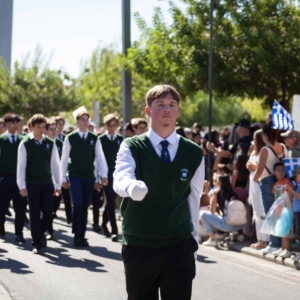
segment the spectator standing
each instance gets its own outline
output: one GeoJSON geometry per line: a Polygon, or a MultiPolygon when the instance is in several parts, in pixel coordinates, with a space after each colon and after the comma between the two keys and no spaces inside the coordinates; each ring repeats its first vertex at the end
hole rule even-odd
{"type": "Polygon", "coordinates": [[[252,248],[257,249],[261,249],[267,246],[267,242],[269,241],[269,235],[261,234],[260,232],[263,222],[265,215],[264,208],[262,203],[260,187],[258,183],[254,182],[253,177],[258,164],[258,160],[260,151],[265,145],[262,136],[262,130],[260,129],[254,133],[254,149],[251,153],[249,159],[247,163],[247,167],[250,172],[249,183],[249,198],[248,202],[252,205],[253,209],[253,217],[255,224],[257,242],[251,245],[252,248]]]}
{"type": "Polygon", "coordinates": [[[281,133],[281,135],[284,139],[285,144],[289,150],[289,157],[294,158],[300,158],[300,132],[299,132],[295,130],[289,130],[284,133],[281,133]]]}
{"type": "MultiPolygon", "coordinates": [[[[270,123],[264,125],[262,129],[263,135],[263,139],[266,144],[261,150],[259,156],[259,160],[258,165],[253,178],[254,181],[260,184],[262,201],[263,203],[265,214],[266,216],[274,202],[274,196],[272,192],[273,187],[276,181],[273,171],[274,166],[277,162],[281,162],[282,159],[288,156],[287,150],[285,145],[281,144],[276,141],[277,136],[277,132],[272,128],[272,124],[270,123]]],[[[270,234],[270,241],[269,245],[265,248],[261,250],[263,254],[268,254],[277,251],[281,246],[281,239],[270,234]]]]}

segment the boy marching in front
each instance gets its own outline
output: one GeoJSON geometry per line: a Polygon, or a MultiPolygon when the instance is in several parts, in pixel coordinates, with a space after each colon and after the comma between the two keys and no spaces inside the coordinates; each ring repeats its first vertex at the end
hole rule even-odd
{"type": "Polygon", "coordinates": [[[30,225],[33,242],[33,253],[37,254],[41,253],[41,248],[46,247],[46,242],[45,233],[48,227],[52,217],[53,205],[53,193],[59,197],[61,190],[61,183],[60,164],[59,157],[56,145],[52,140],[44,135],[46,123],[46,118],[41,114],[35,114],[31,119],[31,123],[32,133],[24,137],[19,146],[18,152],[17,175],[17,183],[19,187],[21,195],[28,198],[30,213],[30,225]]]}
{"type": "Polygon", "coordinates": [[[99,138],[93,133],[88,131],[89,121],[89,115],[85,110],[76,115],[78,130],[69,134],[65,139],[62,154],[62,174],[63,188],[68,189],[70,186],[70,191],[73,204],[73,213],[72,220],[73,224],[74,242],[74,247],[90,246],[85,238],[89,202],[91,199],[93,188],[100,190],[100,185],[98,177],[95,183],[94,168],[94,163],[96,160],[97,169],[100,173],[102,177],[103,185],[107,185],[107,178],[108,168],[99,138]],[[68,184],[66,176],[68,170],[70,185],[68,184]]]}
{"type": "Polygon", "coordinates": [[[107,130],[104,134],[100,136],[100,139],[108,166],[108,185],[104,187],[104,191],[106,196],[107,203],[103,214],[103,218],[102,227],[104,233],[108,238],[110,235],[110,233],[107,228],[107,224],[109,221],[112,229],[111,235],[112,233],[111,239],[115,242],[118,241],[118,230],[115,215],[115,204],[116,194],[113,188],[113,173],[115,169],[115,165],[118,151],[123,140],[122,136],[116,133],[117,128],[119,125],[119,121],[117,117],[113,114],[109,114],[104,117],[104,124],[107,130]]]}
{"type": "Polygon", "coordinates": [[[17,128],[20,118],[15,114],[8,113],[4,116],[4,120],[7,131],[0,136],[0,174],[1,178],[0,189],[0,236],[5,237],[5,231],[4,225],[5,221],[5,215],[9,206],[11,199],[13,200],[13,205],[15,213],[15,237],[17,242],[24,242],[23,233],[25,210],[25,198],[21,196],[17,184],[17,180],[16,176],[17,172],[17,157],[19,145],[23,138],[23,137],[17,134],[17,128]]]}
{"type": "Polygon", "coordinates": [[[176,134],[175,126],[179,113],[179,107],[180,97],[176,89],[168,85],[157,85],[147,93],[145,111],[150,119],[150,130],[145,134],[126,139],[121,145],[117,158],[116,167],[114,174],[114,188],[117,193],[124,198],[121,205],[121,211],[123,218],[123,243],[122,254],[125,270],[127,291],[129,300],[159,300],[159,289],[162,300],[191,300],[192,282],[195,276],[195,253],[198,248],[199,230],[199,208],[204,180],[204,166],[202,149],[194,143],[176,134]]]}

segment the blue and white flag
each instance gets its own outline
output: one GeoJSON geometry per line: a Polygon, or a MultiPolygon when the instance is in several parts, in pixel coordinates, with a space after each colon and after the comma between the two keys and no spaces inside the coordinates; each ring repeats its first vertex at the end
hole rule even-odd
{"type": "Polygon", "coordinates": [[[288,113],[275,99],[273,104],[272,111],[272,124],[273,124],[272,128],[276,129],[285,130],[294,130],[294,122],[292,117],[290,113],[288,113]]]}
{"type": "MultiPolygon", "coordinates": [[[[299,165],[300,167],[300,158],[286,158],[283,160],[284,162],[286,173],[287,178],[290,179],[290,177],[294,175],[295,170],[299,165]]],[[[293,182],[294,186],[297,186],[297,184],[294,180],[293,182]]]]}

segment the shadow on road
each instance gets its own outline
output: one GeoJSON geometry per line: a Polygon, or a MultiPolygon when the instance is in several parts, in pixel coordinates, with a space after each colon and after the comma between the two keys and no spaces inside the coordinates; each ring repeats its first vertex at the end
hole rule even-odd
{"type": "Polygon", "coordinates": [[[217,263],[216,261],[208,260],[208,257],[206,257],[201,255],[197,255],[197,261],[201,263],[210,264],[217,263]]]}
{"type": "Polygon", "coordinates": [[[105,270],[101,269],[104,265],[98,262],[92,260],[86,259],[78,259],[72,258],[69,254],[65,253],[69,251],[63,248],[46,248],[43,254],[41,255],[49,259],[49,261],[46,261],[47,263],[61,267],[74,268],[82,268],[92,272],[108,272],[105,270]]]}

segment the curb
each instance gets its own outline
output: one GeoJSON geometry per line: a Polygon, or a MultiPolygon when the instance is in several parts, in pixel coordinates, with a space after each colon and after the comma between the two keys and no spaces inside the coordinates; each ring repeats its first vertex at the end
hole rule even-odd
{"type": "Polygon", "coordinates": [[[271,254],[264,255],[258,250],[249,247],[249,244],[243,243],[235,243],[231,242],[226,244],[229,250],[242,253],[256,257],[262,259],[275,263],[293,268],[293,269],[300,270],[300,262],[295,262],[293,261],[289,258],[285,259],[277,257],[275,257],[271,254]]]}
{"type": "Polygon", "coordinates": [[[11,300],[13,299],[8,292],[5,287],[4,285],[0,280],[0,299],[3,300],[11,300]]]}

